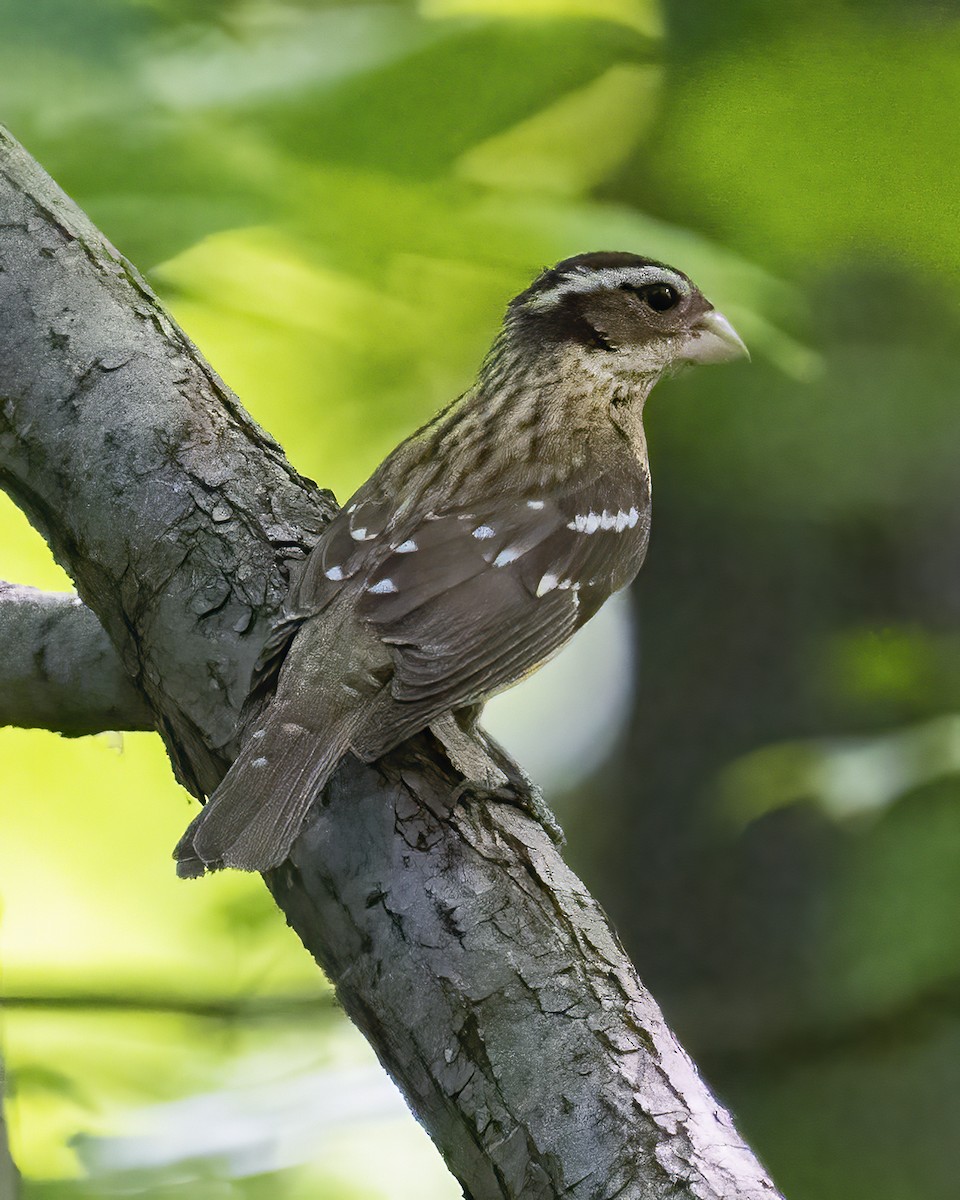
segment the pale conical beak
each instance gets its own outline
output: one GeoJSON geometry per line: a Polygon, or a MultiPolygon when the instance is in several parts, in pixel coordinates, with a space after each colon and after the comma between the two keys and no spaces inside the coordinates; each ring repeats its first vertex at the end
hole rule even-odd
{"type": "Polygon", "coordinates": [[[748,349],[729,321],[718,310],[712,309],[697,320],[687,336],[679,357],[681,361],[702,364],[721,363],[735,360],[743,357],[750,358],[748,349]]]}

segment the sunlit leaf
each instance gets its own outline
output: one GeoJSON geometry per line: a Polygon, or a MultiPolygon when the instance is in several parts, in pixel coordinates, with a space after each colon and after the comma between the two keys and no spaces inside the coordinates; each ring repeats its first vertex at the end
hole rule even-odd
{"type": "Polygon", "coordinates": [[[820,926],[819,982],[825,1007],[862,1017],[901,1012],[900,1024],[908,1031],[912,1020],[922,1020],[925,1005],[936,1011],[939,998],[957,993],[960,922],[955,918],[960,904],[960,883],[956,849],[960,841],[960,783],[954,778],[918,789],[908,799],[886,812],[850,848],[844,870],[825,896],[825,911],[834,915],[820,926]]]}
{"type": "Polygon", "coordinates": [[[669,110],[658,146],[665,183],[689,196],[690,211],[706,215],[740,245],[771,253],[773,260],[801,270],[856,251],[911,263],[960,279],[960,227],[955,219],[960,199],[960,160],[954,151],[954,127],[945,115],[960,109],[960,25],[955,21],[886,20],[875,14],[860,22],[836,12],[829,19],[789,23],[754,44],[741,44],[738,53],[702,57],[676,80],[680,92],[669,110]]]}
{"type": "Polygon", "coordinates": [[[426,17],[473,16],[492,16],[522,20],[551,17],[580,17],[593,20],[604,19],[624,25],[650,37],[658,37],[662,32],[662,22],[658,0],[420,0],[419,9],[426,17]]]}
{"type": "Polygon", "coordinates": [[[248,112],[248,123],[299,157],[370,168],[413,178],[434,178],[472,146],[512,126],[604,73],[614,62],[650,60],[649,42],[603,22],[567,22],[520,24],[494,22],[451,28],[442,41],[424,47],[395,62],[346,80],[335,86],[323,86],[283,103],[259,104],[248,112]]]}
{"type": "Polygon", "coordinates": [[[469,179],[491,186],[526,192],[540,191],[573,195],[582,194],[611,175],[654,120],[662,74],[655,66],[613,66],[600,78],[502,134],[469,150],[457,164],[458,173],[469,179]],[[606,131],[604,138],[596,136],[598,128],[606,131]]]}
{"type": "Polygon", "coordinates": [[[814,802],[827,815],[841,820],[884,809],[909,792],[941,778],[960,775],[960,716],[949,715],[909,728],[868,738],[840,737],[785,743],[761,748],[727,766],[719,780],[722,810],[738,822],[747,822],[777,808],[804,801],[814,802]]]}

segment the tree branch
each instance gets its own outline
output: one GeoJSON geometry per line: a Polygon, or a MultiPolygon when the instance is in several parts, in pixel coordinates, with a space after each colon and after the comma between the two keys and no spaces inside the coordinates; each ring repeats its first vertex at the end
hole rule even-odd
{"type": "Polygon", "coordinates": [[[5,649],[0,658],[0,726],[13,725],[23,728],[42,728],[76,736],[111,730],[142,730],[154,728],[153,716],[140,691],[132,683],[113,646],[93,612],[75,596],[43,592],[27,587],[0,582],[0,645],[5,649]]]}
{"type": "Polygon", "coordinates": [[[295,1021],[316,1024],[325,1017],[336,1012],[332,992],[318,990],[309,992],[270,996],[229,996],[207,998],[171,993],[118,993],[114,991],[90,991],[7,993],[3,996],[3,1010],[36,1010],[70,1012],[143,1012],[224,1022],[295,1021]]]}
{"type": "MultiPolygon", "coordinates": [[[[334,982],[341,1002],[370,1040],[471,1198],[589,1197],[772,1200],[773,1186],[666,1027],[601,912],[541,828],[515,807],[489,799],[449,802],[460,780],[429,732],[371,768],[348,759],[294,849],[292,860],[267,878],[272,893],[303,941],[334,982]]],[[[286,560],[312,545],[332,505],[297,474],[165,314],[143,281],[9,137],[0,140],[0,307],[0,480],[41,529],[120,652],[125,667],[147,698],[181,779],[198,794],[213,790],[233,752],[233,726],[255,655],[284,592],[286,560]]]]}

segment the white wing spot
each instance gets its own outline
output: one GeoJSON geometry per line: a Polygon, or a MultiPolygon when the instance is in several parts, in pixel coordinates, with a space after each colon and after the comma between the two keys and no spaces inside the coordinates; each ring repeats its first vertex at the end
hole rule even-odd
{"type": "Polygon", "coordinates": [[[538,585],[536,593],[538,599],[550,591],[556,588],[558,584],[558,577],[554,574],[547,573],[543,575],[538,585]]]}
{"type": "Polygon", "coordinates": [[[254,739],[259,739],[264,737],[266,732],[264,729],[260,729],[253,732],[252,737],[254,739]]]}
{"type": "Polygon", "coordinates": [[[621,510],[614,514],[610,514],[604,513],[604,528],[610,529],[618,533],[627,528],[634,528],[639,518],[639,514],[636,508],[632,507],[629,511],[621,510]]]}
{"type": "Polygon", "coordinates": [[[417,542],[413,539],[410,539],[395,547],[395,552],[403,554],[415,552],[418,548],[417,542]]]}
{"type": "Polygon", "coordinates": [[[634,528],[639,520],[639,513],[635,506],[628,510],[619,510],[615,514],[605,509],[600,515],[592,511],[586,514],[577,514],[572,521],[567,523],[567,528],[582,533],[591,534],[598,530],[621,532],[627,528],[634,528]]]}
{"type": "Polygon", "coordinates": [[[577,514],[572,521],[567,523],[567,528],[582,533],[591,534],[601,527],[603,518],[600,515],[592,511],[586,514],[577,514]]]}
{"type": "Polygon", "coordinates": [[[577,593],[580,589],[581,585],[579,582],[569,579],[560,580],[557,584],[558,590],[571,590],[577,593]]]}
{"type": "Polygon", "coordinates": [[[493,567],[502,567],[516,560],[520,555],[520,550],[516,548],[508,548],[501,551],[494,560],[493,567]]]}
{"type": "Polygon", "coordinates": [[[398,592],[398,588],[391,579],[386,578],[368,587],[367,591],[374,594],[388,594],[398,592]]]}
{"type": "Polygon", "coordinates": [[[260,757],[253,759],[251,765],[255,768],[261,768],[267,765],[268,761],[267,757],[260,757]]]}
{"type": "Polygon", "coordinates": [[[544,507],[544,500],[527,500],[527,507],[533,510],[542,510],[544,507]]]}
{"type": "Polygon", "coordinates": [[[479,540],[483,540],[491,538],[495,536],[495,530],[490,525],[481,525],[472,531],[472,536],[479,540]]]}
{"type": "Polygon", "coordinates": [[[342,581],[344,577],[343,571],[340,566],[333,566],[324,573],[329,580],[336,581],[342,581]]]}
{"type": "Polygon", "coordinates": [[[368,535],[366,527],[360,527],[355,529],[350,529],[350,534],[353,539],[360,541],[367,540],[376,535],[368,535]]]}

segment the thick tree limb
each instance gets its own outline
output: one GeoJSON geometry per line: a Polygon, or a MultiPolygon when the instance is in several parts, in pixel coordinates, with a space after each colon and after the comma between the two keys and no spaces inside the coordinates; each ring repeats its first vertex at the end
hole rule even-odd
{"type": "Polygon", "coordinates": [[[129,674],[147,696],[184,784],[197,795],[213,790],[230,756],[234,721],[262,636],[285,588],[279,565],[285,553],[302,553],[332,511],[330,498],[318,493],[289,466],[277,444],[259,429],[165,313],[142,280],[8,135],[0,135],[3,192],[0,201],[0,347],[0,482],[43,534],[113,641],[129,674]]]}
{"type": "MultiPolygon", "coordinates": [[[[598,908],[539,826],[509,804],[467,799],[448,807],[458,778],[428,733],[374,768],[347,762],[285,865],[267,879],[274,896],[405,1093],[468,1195],[477,1200],[511,1197],[772,1199],[776,1190],[673,1038],[598,908]]],[[[212,789],[232,754],[232,728],[254,657],[284,589],[284,560],[313,542],[331,504],[295,473],[164,313],[141,279],[8,137],[0,143],[0,480],[42,530],[117,647],[127,669],[148,700],[182,780],[198,794],[212,789]]]]}
{"type": "Polygon", "coordinates": [[[93,612],[75,596],[45,592],[0,581],[0,724],[29,728],[43,728],[75,736],[112,729],[141,730],[154,728],[153,716],[140,691],[133,685],[113,646],[93,612]]]}

